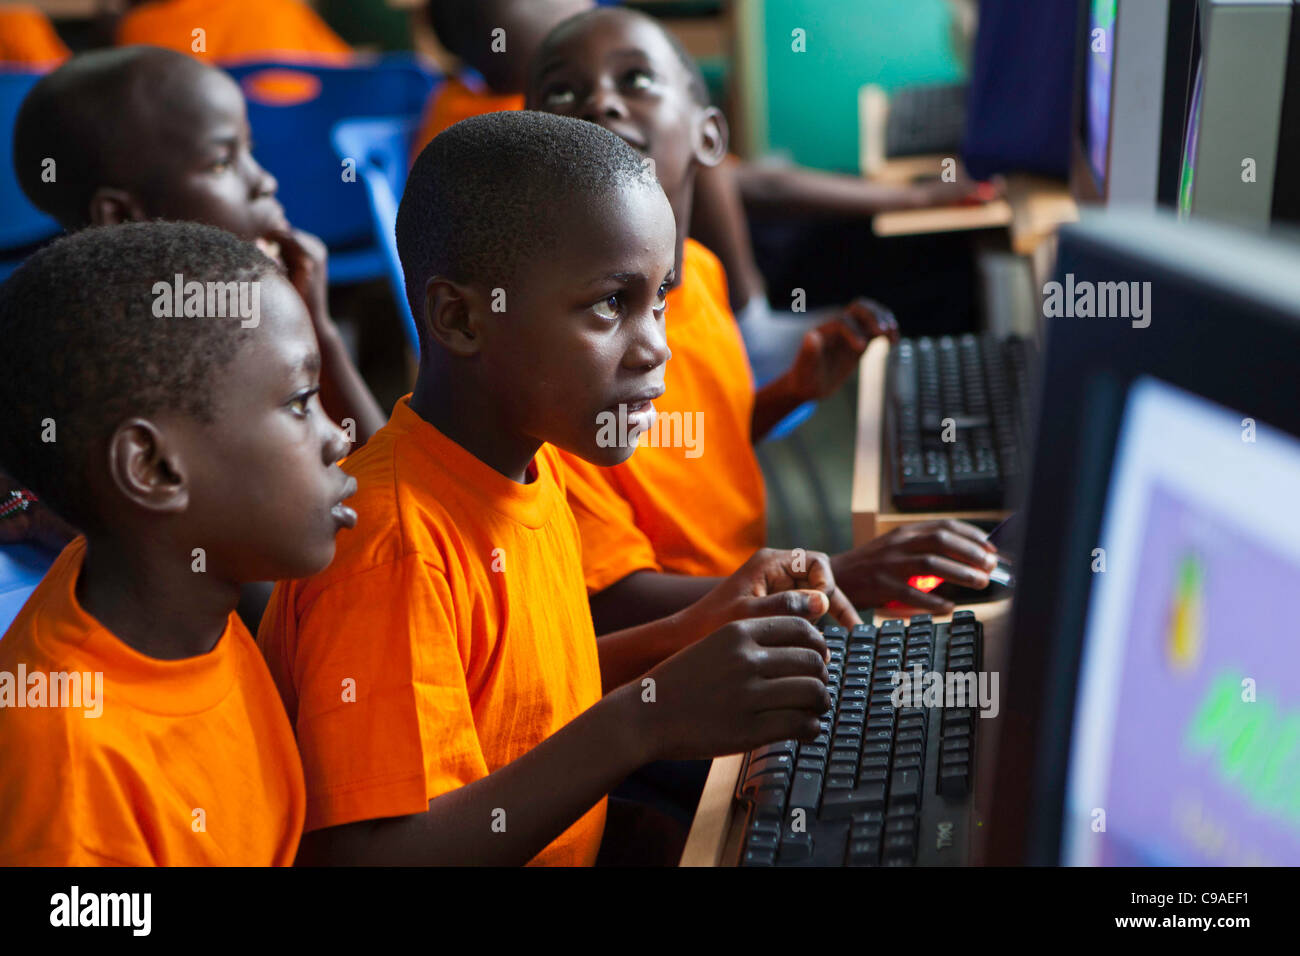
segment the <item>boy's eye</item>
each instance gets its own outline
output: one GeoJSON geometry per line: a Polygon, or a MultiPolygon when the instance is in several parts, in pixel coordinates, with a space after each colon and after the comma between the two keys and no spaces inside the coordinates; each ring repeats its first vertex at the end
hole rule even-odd
{"type": "Polygon", "coordinates": [[[650,88],[654,82],[654,75],[645,69],[637,68],[630,71],[625,77],[625,83],[630,87],[634,89],[642,90],[650,88]]]}
{"type": "Polygon", "coordinates": [[[622,310],[622,297],[621,292],[609,295],[594,306],[595,313],[602,318],[612,321],[616,320],[620,317],[622,310]]]}
{"type": "Polygon", "coordinates": [[[313,397],[319,392],[319,387],[310,389],[292,397],[286,405],[294,415],[302,417],[310,414],[310,404],[313,397]]]}
{"type": "Polygon", "coordinates": [[[666,311],[667,303],[666,299],[669,289],[668,283],[664,283],[659,288],[657,292],[656,304],[654,310],[661,313],[666,311]]]}
{"type": "Polygon", "coordinates": [[[545,93],[543,100],[548,107],[557,108],[570,106],[576,101],[576,95],[572,88],[568,87],[555,87],[545,93]]]}

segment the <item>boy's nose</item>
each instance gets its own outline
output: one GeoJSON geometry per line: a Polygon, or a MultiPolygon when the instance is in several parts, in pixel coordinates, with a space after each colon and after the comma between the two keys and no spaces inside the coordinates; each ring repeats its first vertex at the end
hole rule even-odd
{"type": "Polygon", "coordinates": [[[278,190],[278,182],[276,178],[250,156],[249,160],[251,164],[250,175],[255,199],[267,196],[275,196],[278,190]]]}
{"type": "Polygon", "coordinates": [[[601,118],[622,118],[627,116],[627,111],[621,96],[613,89],[602,84],[595,86],[583,105],[582,119],[599,124],[601,118]]]}
{"type": "Polygon", "coordinates": [[[326,424],[327,434],[323,446],[323,458],[326,464],[333,464],[350,452],[351,446],[344,431],[326,415],[322,413],[320,417],[326,424]]]}
{"type": "Polygon", "coordinates": [[[667,344],[664,322],[662,318],[652,318],[644,325],[645,331],[637,339],[627,353],[626,364],[633,368],[657,368],[665,364],[671,357],[671,352],[667,344]]]}

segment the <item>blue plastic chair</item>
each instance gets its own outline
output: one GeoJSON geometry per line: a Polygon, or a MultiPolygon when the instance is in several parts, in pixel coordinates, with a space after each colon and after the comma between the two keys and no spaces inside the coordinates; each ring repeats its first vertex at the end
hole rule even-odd
{"type": "Polygon", "coordinates": [[[5,633],[58,554],[33,544],[20,543],[11,545],[0,546],[0,636],[5,633]]]}
{"type": "Polygon", "coordinates": [[[364,190],[370,213],[370,224],[374,239],[382,251],[385,271],[408,342],[417,355],[419,350],[418,335],[405,291],[405,280],[398,253],[395,232],[396,217],[408,170],[408,155],[418,123],[411,120],[363,117],[345,120],[335,125],[330,136],[339,161],[352,160],[356,164],[357,181],[351,188],[364,190]]]}
{"type": "Polygon", "coordinates": [[[279,180],[279,198],[292,224],[322,238],[330,252],[330,282],[347,283],[383,277],[387,272],[385,253],[375,236],[368,201],[354,182],[344,182],[343,169],[332,147],[331,130],[341,119],[353,116],[380,116],[417,121],[435,84],[435,76],[410,54],[390,54],[343,65],[317,65],[271,61],[245,62],[225,67],[245,92],[257,160],[279,180]]]}
{"type": "Polygon", "coordinates": [[[13,164],[13,131],[20,105],[32,87],[44,74],[35,72],[0,70],[0,281],[4,280],[41,243],[58,235],[61,230],[57,222],[32,206],[20,188],[13,164]]]}

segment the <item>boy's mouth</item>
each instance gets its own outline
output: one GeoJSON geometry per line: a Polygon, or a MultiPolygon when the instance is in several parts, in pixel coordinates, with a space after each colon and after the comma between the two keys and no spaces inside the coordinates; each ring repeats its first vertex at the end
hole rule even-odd
{"type": "Polygon", "coordinates": [[[358,516],[354,509],[344,504],[343,501],[355,494],[357,489],[357,482],[354,476],[348,476],[342,492],[339,496],[339,500],[330,508],[330,514],[341,527],[352,528],[356,525],[358,516]]]}

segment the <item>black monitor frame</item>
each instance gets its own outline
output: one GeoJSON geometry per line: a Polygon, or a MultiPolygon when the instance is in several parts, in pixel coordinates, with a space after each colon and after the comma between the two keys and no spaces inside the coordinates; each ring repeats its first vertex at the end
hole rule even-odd
{"type": "Polygon", "coordinates": [[[1077,281],[1152,281],[1151,326],[1137,329],[1124,319],[1053,318],[1049,320],[1035,427],[1034,451],[1012,621],[1011,640],[984,861],[991,864],[1051,864],[1058,863],[1077,679],[1092,577],[1089,558],[1099,536],[1120,420],[1130,385],[1147,374],[1300,437],[1300,402],[1296,401],[1300,364],[1300,238],[1276,257],[1293,261],[1291,297],[1253,295],[1248,283],[1225,274],[1225,251],[1264,247],[1268,238],[1203,223],[1175,223],[1170,215],[1109,212],[1062,229],[1056,280],[1071,272],[1077,281]],[[1180,228],[1198,233],[1193,253],[1178,238],[1180,228]]]}

